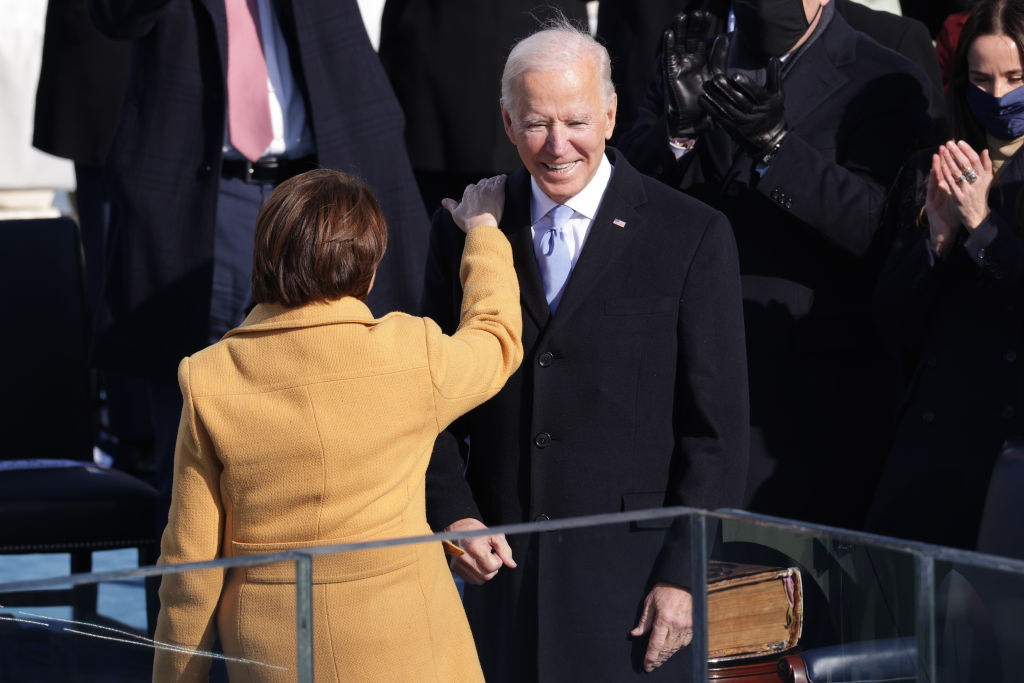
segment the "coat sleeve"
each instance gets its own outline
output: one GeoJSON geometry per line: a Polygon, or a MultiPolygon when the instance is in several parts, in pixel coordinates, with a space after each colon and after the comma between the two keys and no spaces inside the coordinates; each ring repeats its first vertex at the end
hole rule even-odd
{"type": "Polygon", "coordinates": [[[521,338],[522,326],[518,282],[512,263],[511,247],[503,234],[495,227],[488,226],[475,229],[467,235],[459,272],[463,293],[459,327],[452,336],[446,336],[437,324],[425,317],[428,359],[434,386],[435,405],[439,431],[443,430],[455,419],[496,394],[520,365],[523,355],[521,338]]]}
{"type": "Polygon", "coordinates": [[[679,370],[676,413],[678,462],[675,466],[667,503],[702,508],[735,507],[742,504],[748,464],[749,438],[749,403],[742,299],[737,250],[727,218],[716,212],[707,225],[686,277],[678,318],[679,370]]]}
{"type": "Polygon", "coordinates": [[[774,159],[756,185],[757,191],[837,247],[856,257],[863,257],[873,245],[881,222],[887,193],[902,164],[914,151],[938,142],[934,138],[935,128],[928,111],[927,83],[912,72],[893,72],[874,79],[854,100],[860,111],[844,115],[836,136],[837,150],[819,149],[821,143],[808,141],[797,128],[787,135],[774,159]]]}
{"type": "MultiPolygon", "coordinates": [[[[198,422],[190,388],[189,359],[185,358],[179,366],[178,377],[184,400],[174,459],[173,493],[168,523],[161,541],[160,565],[207,561],[219,558],[223,540],[224,510],[219,491],[221,467],[215,456],[209,437],[198,422]]],[[[164,574],[159,591],[161,605],[155,636],[157,644],[153,672],[153,681],[206,680],[211,660],[208,656],[176,651],[165,646],[193,651],[208,651],[212,648],[216,633],[215,613],[223,587],[224,571],[219,569],[164,574]]]]}
{"type": "Polygon", "coordinates": [[[431,331],[436,362],[431,365],[439,395],[438,412],[439,429],[445,428],[436,440],[426,475],[426,502],[428,522],[433,530],[440,530],[459,518],[482,518],[464,475],[467,455],[465,418],[448,423],[497,392],[522,360],[521,317],[518,283],[511,260],[511,250],[506,239],[497,230],[480,228],[465,237],[453,224],[445,211],[439,210],[434,218],[421,312],[430,318],[428,329],[440,327],[431,331]],[[495,348],[486,352],[492,365],[481,369],[490,376],[474,378],[465,375],[471,366],[461,367],[463,357],[475,362],[473,355],[493,344],[495,348]],[[481,380],[489,387],[480,395],[456,399],[460,385],[481,380]],[[455,279],[455,273],[461,271],[461,279],[455,279]],[[442,337],[441,332],[451,334],[450,338],[442,337]]]}

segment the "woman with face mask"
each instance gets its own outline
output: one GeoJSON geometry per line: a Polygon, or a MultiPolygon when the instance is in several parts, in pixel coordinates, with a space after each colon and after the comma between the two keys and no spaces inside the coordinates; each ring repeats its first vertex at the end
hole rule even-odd
{"type": "Polygon", "coordinates": [[[908,394],[890,455],[868,519],[869,530],[894,536],[974,549],[993,463],[1006,437],[1024,432],[1024,214],[1024,103],[1024,0],[984,0],[975,5],[958,41],[949,95],[955,138],[908,163],[892,197],[889,215],[895,226],[895,242],[876,289],[875,305],[878,321],[908,359],[908,394]]]}

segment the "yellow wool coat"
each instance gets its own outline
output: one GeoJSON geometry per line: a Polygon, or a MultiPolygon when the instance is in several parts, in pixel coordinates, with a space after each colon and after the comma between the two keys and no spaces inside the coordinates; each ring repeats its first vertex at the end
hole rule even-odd
{"type": "MultiPolygon", "coordinates": [[[[522,359],[519,292],[509,244],[498,228],[481,227],[468,234],[462,264],[464,299],[460,329],[448,338],[432,320],[394,313],[375,320],[363,302],[350,298],[292,308],[261,304],[220,342],[182,361],[178,373],[184,400],[175,456],[172,508],[161,546],[161,564],[274,552],[318,545],[430,534],[425,517],[424,480],[435,437],[452,421],[498,392],[522,359]]],[[[314,559],[313,622],[315,680],[319,681],[482,681],[472,636],[439,542],[320,557],[314,559]]],[[[161,585],[156,641],[192,650],[209,651],[218,631],[232,680],[295,681],[296,649],[294,563],[165,575],[161,585]]],[[[206,680],[210,658],[160,647],[154,659],[154,680],[206,680]]]]}

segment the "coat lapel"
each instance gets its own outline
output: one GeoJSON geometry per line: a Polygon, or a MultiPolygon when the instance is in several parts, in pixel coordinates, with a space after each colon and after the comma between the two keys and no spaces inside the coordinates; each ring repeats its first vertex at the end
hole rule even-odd
{"type": "Polygon", "coordinates": [[[611,265],[629,251],[630,245],[638,230],[642,228],[642,219],[635,207],[645,202],[643,191],[634,170],[626,164],[623,158],[613,152],[611,156],[615,167],[579,258],[571,273],[552,324],[569,319],[574,311],[590,298],[611,265]]]}
{"type": "Polygon", "coordinates": [[[837,67],[855,59],[855,42],[838,38],[851,31],[836,31],[836,22],[845,23],[841,16],[835,14],[827,27],[805,54],[800,55],[792,70],[783,80],[786,122],[792,128],[796,128],[807,115],[819,109],[830,96],[844,86],[848,79],[837,67]]]}
{"type": "Polygon", "coordinates": [[[534,321],[538,329],[543,329],[551,316],[533,249],[530,214],[531,190],[529,173],[523,167],[510,177],[506,189],[506,200],[501,225],[503,231],[508,238],[512,249],[514,265],[519,281],[522,308],[534,321]]]}
{"type": "Polygon", "coordinates": [[[510,177],[507,186],[502,228],[511,243],[515,268],[518,275],[523,311],[533,319],[538,329],[544,330],[548,325],[569,318],[572,312],[588,299],[610,265],[626,253],[638,229],[642,228],[642,218],[635,208],[647,201],[639,175],[616,150],[609,149],[607,153],[615,167],[579,258],[570,275],[556,315],[552,318],[533,249],[530,216],[531,188],[529,174],[522,168],[510,177]]]}

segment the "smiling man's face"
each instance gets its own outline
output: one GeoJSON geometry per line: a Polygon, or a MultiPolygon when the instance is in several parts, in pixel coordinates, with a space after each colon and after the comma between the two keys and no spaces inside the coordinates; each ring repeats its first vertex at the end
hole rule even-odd
{"type": "Polygon", "coordinates": [[[616,98],[612,94],[610,103],[604,101],[598,72],[590,62],[556,71],[527,70],[517,80],[514,87],[513,112],[502,103],[502,114],[507,135],[517,148],[520,158],[543,192],[561,205],[580,192],[595,175],[605,150],[605,144],[612,134],[615,122],[616,98]]]}

